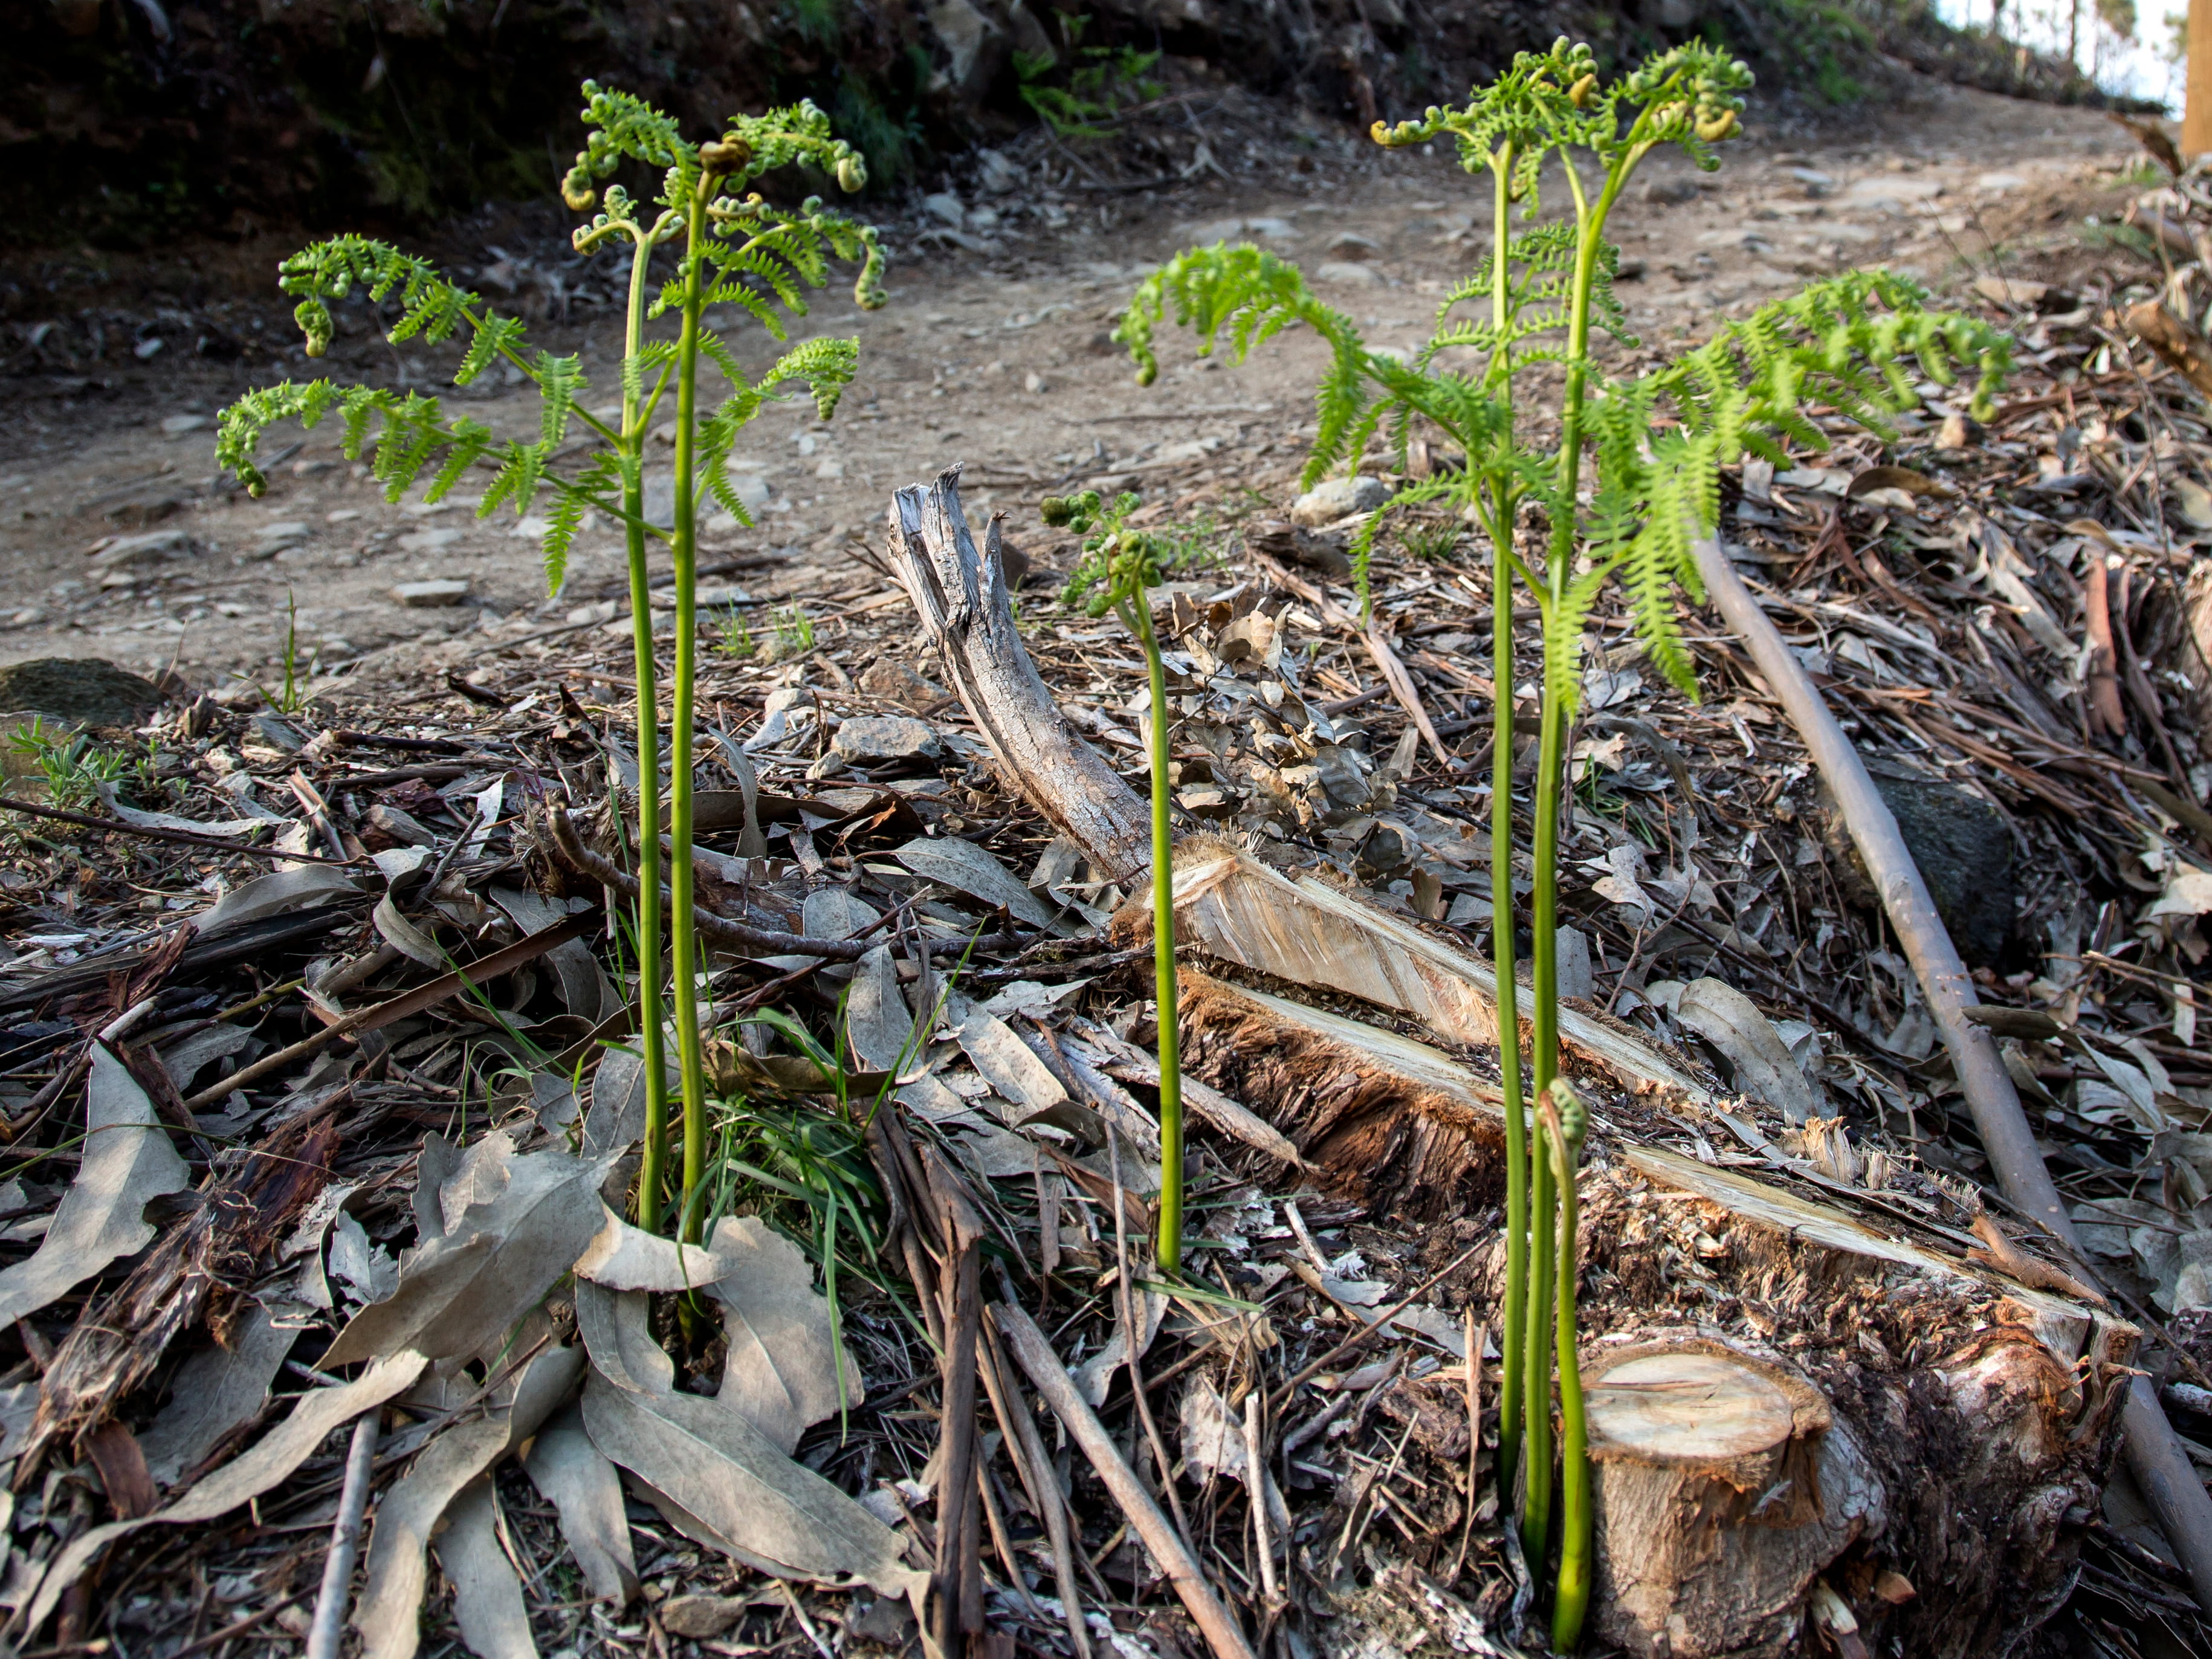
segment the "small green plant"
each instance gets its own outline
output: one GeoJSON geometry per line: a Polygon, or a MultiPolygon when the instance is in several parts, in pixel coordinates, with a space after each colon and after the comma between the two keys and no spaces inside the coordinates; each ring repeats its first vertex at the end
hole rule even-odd
{"type": "Polygon", "coordinates": [[[42,717],[33,714],[27,724],[7,736],[8,750],[31,761],[46,789],[48,801],[64,811],[85,811],[100,804],[100,786],[118,781],[131,764],[122,753],[95,744],[88,734],[46,726],[42,717]]]}
{"type": "Polygon", "coordinates": [[[742,607],[732,605],[726,610],[720,620],[720,629],[716,648],[721,653],[736,659],[751,659],[758,653],[758,645],[750,629],[748,619],[742,607]]]}
{"type": "Polygon", "coordinates": [[[777,612],[774,618],[779,655],[785,658],[806,654],[814,649],[815,638],[812,620],[800,605],[793,604],[777,612]]]}
{"type": "Polygon", "coordinates": [[[1428,343],[1409,360],[1367,348],[1350,319],[1316,299],[1297,267],[1255,246],[1222,246],[1182,252],[1139,288],[1117,330],[1147,384],[1158,374],[1153,331],[1166,315],[1197,331],[1203,356],[1225,334],[1235,360],[1294,324],[1306,324],[1329,348],[1304,487],[1357,459],[1386,427],[1402,471],[1413,436],[1439,436],[1467,456],[1465,468],[1408,482],[1364,525],[1352,550],[1364,611],[1372,611],[1367,571],[1375,535],[1395,508],[1437,502],[1479,526],[1489,545],[1493,619],[1492,933],[1500,1030],[1518,1033],[1512,869],[1516,586],[1533,599],[1543,632],[1533,840],[1531,1035],[1526,1075],[1516,1041],[1500,1044],[1507,1162],[1500,1489],[1521,1469],[1521,1534],[1531,1565],[1547,1559],[1553,1514],[1553,1361],[1574,1399],[1568,1449],[1568,1524],[1553,1635],[1562,1650],[1578,1641],[1590,1569],[1578,1389],[1573,1385],[1571,1220],[1571,1162],[1530,1133],[1530,1103],[1549,1110],[1558,1070],[1557,871],[1567,727],[1580,691],[1580,643],[1591,606],[1617,577],[1654,665],[1688,696],[1696,685],[1676,614],[1677,591],[1700,598],[1692,544],[1717,524],[1719,471],[1747,451],[1775,461],[1829,443],[1802,407],[1822,403],[1887,437],[1887,416],[1916,404],[1913,372],[1947,385],[1960,361],[1976,367],[1975,409],[1984,411],[2009,366],[2008,341],[1978,320],[1930,310],[1924,289],[1885,270],[1846,272],[1717,328],[1709,341],[1634,379],[1607,376],[1590,350],[1594,326],[1637,345],[1612,290],[1619,251],[1606,239],[1607,219],[1643,158],[1662,145],[1679,148],[1702,170],[1718,167],[1714,147],[1736,133],[1749,71],[1706,41],[1690,41],[1603,85],[1591,49],[1561,39],[1548,53],[1527,53],[1467,103],[1372,133],[1386,146],[1454,141],[1466,172],[1490,176],[1493,253],[1445,296],[1428,343]],[[1559,364],[1554,447],[1537,447],[1516,392],[1524,369],[1559,364]],[[1571,212],[1543,222],[1537,183],[1551,161],[1560,163],[1571,212]],[[1561,1315],[1550,1346],[1536,1323],[1556,1300],[1561,1315]],[[1443,355],[1462,348],[1478,360],[1464,368],[1443,355]]]}
{"type": "Polygon", "coordinates": [[[321,380],[258,389],[222,413],[216,458],[258,496],[267,483],[252,459],[263,432],[282,420],[313,426],[335,410],[344,419],[344,453],[356,458],[376,429],[373,471],[393,501],[426,477],[425,501],[441,500],[482,464],[490,471],[477,515],[509,507],[520,517],[549,493],[544,551],[549,588],[559,591],[574,537],[594,510],[623,526],[629,569],[637,700],[640,1028],[647,1083],[647,1120],[636,1207],[639,1225],[657,1231],[667,1194],[663,975],[671,976],[684,1118],[678,1223],[692,1224],[708,1146],[697,986],[692,847],[696,676],[697,503],[703,492],[744,525],[751,521],[726,467],[737,434],[791,382],[807,386],[823,418],[830,416],[857,364],[857,340],[820,337],[798,344],[755,381],[702,320],[708,307],[730,306],[785,339],[780,312],[805,315],[805,289],[825,285],[832,258],[861,261],[854,297],[866,309],[884,302],[875,231],[824,209],[817,198],[783,210],[747,186],[764,174],[799,164],[819,168],[850,193],[866,185],[865,163],[811,102],[729,120],[722,136],[702,144],[684,139],[673,119],[637,98],[585,82],[586,144],[562,183],[563,201],[578,213],[600,209],[571,239],[580,254],[625,247],[630,255],[617,412],[595,413],[581,405],[588,385],[580,357],[527,348],[523,320],[501,315],[425,262],[368,238],[342,235],[295,255],[280,267],[280,288],[295,296],[311,356],[322,355],[334,334],[329,305],[362,286],[374,301],[397,296],[402,315],[388,338],[468,341],[453,380],[465,386],[496,363],[521,373],[540,393],[538,440],[502,441],[482,422],[447,413],[436,398],[321,380]],[[663,939],[658,668],[652,631],[647,545],[665,544],[675,573],[676,621],[669,764],[668,878],[674,924],[663,939]],[[670,392],[675,399],[673,524],[648,523],[644,507],[647,436],[670,392]],[[628,162],[660,170],[661,192],[651,205],[598,184],[628,162]],[[700,407],[702,362],[725,382],[711,410],[700,407]],[[574,424],[599,441],[558,471],[574,424]],[[673,314],[677,335],[647,337],[648,321],[673,314]],[[654,286],[655,258],[673,268],[654,286]]]}
{"type": "Polygon", "coordinates": [[[1148,669],[1154,943],[1162,1155],[1162,1184],[1156,1260],[1164,1274],[1179,1274],[1182,1243],[1183,1144],[1174,924],[1170,777],[1170,720],[1164,664],[1146,593],[1191,552],[1192,540],[1170,532],[1133,530],[1126,523],[1140,498],[1124,493],[1108,508],[1096,490],[1069,497],[1046,497],[1039,508],[1045,523],[1085,534],[1080,560],[1063,593],[1064,603],[1081,605],[1091,618],[1114,610],[1138,641],[1148,669]]]}
{"type": "Polygon", "coordinates": [[[296,597],[288,586],[286,626],[279,655],[283,678],[277,695],[270,700],[279,712],[288,714],[297,712],[306,702],[296,619],[296,597]]]}
{"type": "Polygon", "coordinates": [[[1409,557],[1425,562],[1444,562],[1449,561],[1457,548],[1462,532],[1453,524],[1416,523],[1400,531],[1400,543],[1409,557]]]}
{"type": "Polygon", "coordinates": [[[1109,135],[1097,123],[1112,117],[1126,100],[1140,103],[1158,96],[1163,88],[1149,76],[1161,56],[1158,51],[1141,52],[1129,47],[1085,46],[1079,43],[1091,18],[1060,11],[1061,29],[1068,43],[1069,68],[1064,86],[1049,82],[1061,61],[1053,52],[1013,52],[1018,95],[1058,137],[1103,138],[1109,135]]]}

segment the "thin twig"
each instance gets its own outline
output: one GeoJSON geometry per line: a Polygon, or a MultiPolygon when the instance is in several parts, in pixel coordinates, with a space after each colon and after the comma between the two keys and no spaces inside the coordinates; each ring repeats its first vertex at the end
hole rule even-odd
{"type": "Polygon", "coordinates": [[[380,1430],[380,1407],[372,1407],[357,1419],[351,1440],[337,1510],[303,1659],[337,1659],[350,1596],[350,1587],[368,1495],[380,1430]]]}
{"type": "Polygon", "coordinates": [[[269,860],[327,865],[353,867],[370,862],[365,860],[336,859],[249,845],[212,836],[149,826],[133,825],[118,818],[98,817],[56,808],[30,804],[12,797],[0,796],[0,808],[116,834],[234,854],[269,860]]]}

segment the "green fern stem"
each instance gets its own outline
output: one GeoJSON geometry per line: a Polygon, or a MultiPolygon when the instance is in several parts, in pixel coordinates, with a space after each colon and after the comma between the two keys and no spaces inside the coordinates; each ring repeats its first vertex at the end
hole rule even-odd
{"type": "MultiPolygon", "coordinates": [[[[1520,1059],[1516,928],[1511,880],[1512,776],[1514,757],[1514,701],[1513,571],[1509,549],[1516,511],[1510,477],[1501,471],[1492,475],[1486,528],[1492,543],[1493,714],[1491,871],[1493,965],[1496,975],[1500,1078],[1506,1125],[1506,1283],[1501,1315],[1503,1380],[1497,1477],[1501,1492],[1510,1493],[1520,1448],[1523,1356],[1528,1343],[1528,1159],[1520,1059]]],[[[1513,146],[1504,144],[1491,161],[1494,184],[1492,320],[1499,343],[1486,375],[1491,383],[1510,387],[1510,347],[1504,341],[1512,312],[1508,247],[1513,146]]],[[[1499,453],[1511,450],[1510,400],[1508,397],[1499,453]]],[[[1480,1366],[1482,1356],[1469,1354],[1468,1364],[1480,1366]]]]}
{"type": "Polygon", "coordinates": [[[1140,644],[1148,666],[1151,714],[1150,753],[1154,943],[1162,1162],[1157,1258],[1161,1272],[1171,1275],[1180,1273],[1184,1188],[1182,1105],[1180,1086],[1178,994],[1175,947],[1170,725],[1164,668],[1146,591],[1141,584],[1123,607],[1124,619],[1140,644]]]}
{"type": "Polygon", "coordinates": [[[704,1174],[708,1139],[702,1042],[697,1012],[696,982],[698,955],[695,909],[693,764],[696,621],[696,533],[693,465],[696,435],[696,385],[706,259],[702,252],[707,206],[714,192],[714,178],[702,174],[695,187],[687,219],[682,325],[678,350],[672,560],[675,582],[676,630],[671,747],[672,887],[674,1000],[683,1105],[683,1237],[696,1243],[702,1218],[690,1202],[704,1174]]]}
{"type": "Polygon", "coordinates": [[[1553,1644],[1555,1653],[1571,1653],[1578,1644],[1590,1594],[1593,1562],[1593,1529],[1584,1402],[1579,1378],[1576,1301],[1578,1209],[1576,1169],[1582,1113],[1570,1093],[1570,1123],[1549,1097],[1541,1102],[1543,1126],[1559,1195],[1555,1346],[1559,1374],[1562,1549],[1553,1602],[1553,1644]]]}
{"type": "MultiPolygon", "coordinates": [[[[634,467],[626,471],[623,500],[633,625],[635,677],[636,681],[640,888],[638,918],[639,1018],[646,1091],[646,1109],[636,1211],[638,1225],[647,1233],[658,1233],[665,1191],[668,1128],[662,1005],[664,927],[661,882],[659,708],[641,471],[634,467]]],[[[626,320],[625,356],[634,358],[641,349],[653,239],[641,233],[635,235],[626,320]]],[[[626,379],[619,442],[627,456],[641,456],[646,439],[638,391],[626,379]]]]}

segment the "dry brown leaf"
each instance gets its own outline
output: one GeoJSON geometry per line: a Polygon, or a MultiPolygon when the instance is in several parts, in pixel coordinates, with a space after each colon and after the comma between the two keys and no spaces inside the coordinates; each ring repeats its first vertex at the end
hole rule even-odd
{"type": "Polygon", "coordinates": [[[87,1087],[87,1133],[83,1158],[34,1255],[0,1273],[0,1328],[34,1313],[112,1263],[146,1247],[159,1231],[142,1216],[150,1200],[185,1188],[190,1177],[144,1091],[104,1043],[94,1043],[87,1087]]]}
{"type": "Polygon", "coordinates": [[[666,1393],[675,1386],[673,1361],[652,1337],[648,1327],[649,1301],[643,1292],[617,1292],[586,1281],[576,1285],[575,1306],[579,1331],[595,1370],[617,1385],[633,1391],[649,1394],[666,1393]]]}
{"type": "Polygon", "coordinates": [[[236,1322],[228,1348],[213,1345],[191,1357],[179,1370],[171,1385],[169,1401],[139,1439],[150,1475],[165,1486],[206,1457],[228,1434],[252,1419],[262,1409],[283,1362],[300,1334],[296,1328],[278,1326],[264,1307],[254,1303],[236,1322]]]}
{"type": "Polygon", "coordinates": [[[410,1659],[420,1644],[420,1607],[427,1583],[426,1547],[439,1521],[461,1491],[526,1438],[569,1396],[585,1368],[584,1354],[575,1347],[546,1349],[526,1364],[514,1382],[511,1404],[444,1429],[419,1453],[409,1472],[384,1494],[376,1509],[364,1587],[350,1620],[363,1636],[362,1659],[410,1659]]]}
{"type": "Polygon", "coordinates": [[[315,1388],[299,1396],[289,1417],[249,1449],[203,1480],[169,1508],[137,1520],[111,1522],[82,1534],[64,1548],[39,1583],[23,1628],[34,1630],[50,1616],[61,1596],[110,1543],[143,1527],[156,1523],[193,1524],[211,1521],[276,1488],[313,1454],[331,1433],[368,1410],[377,1408],[412,1385],[428,1363],[420,1353],[404,1350],[380,1359],[355,1381],[337,1388],[315,1388]]]}
{"type": "Polygon", "coordinates": [[[604,1225],[574,1264],[578,1277],[614,1291],[645,1291],[667,1293],[705,1287],[729,1272],[729,1265],[705,1248],[650,1234],[628,1223],[603,1204],[604,1225]]]}
{"type": "Polygon", "coordinates": [[[1799,1125],[1820,1114],[1820,1095],[1793,1059],[1773,1024],[1740,990],[1717,979],[1705,976],[1684,987],[1675,1013],[1678,1022],[1711,1042],[1730,1063],[1736,1088],[1781,1112],[1790,1123],[1799,1125]]]}
{"type": "Polygon", "coordinates": [[[591,1162],[551,1150],[511,1157],[511,1144],[495,1132],[471,1147],[441,1194],[447,1231],[402,1256],[398,1289],[390,1299],[364,1307],[350,1320],[319,1363],[326,1369],[408,1346],[436,1359],[474,1355],[500,1343],[514,1324],[568,1270],[600,1229],[605,1209],[598,1190],[614,1154],[591,1162]]]}
{"type": "Polygon", "coordinates": [[[638,1577],[619,1478],[613,1466],[593,1445],[585,1430],[580,1406],[570,1406],[538,1432],[524,1465],[540,1492],[556,1507],[562,1534],[592,1597],[626,1606],[638,1591],[638,1577]]]}
{"type": "Polygon", "coordinates": [[[454,1620],[465,1644],[481,1659],[538,1659],[520,1578],[497,1538],[494,1480],[487,1473],[470,1483],[448,1507],[447,1525],[433,1544],[441,1570],[454,1587],[454,1620]]]}
{"type": "Polygon", "coordinates": [[[650,1395],[631,1392],[593,1374],[586,1382],[583,1418],[594,1444],[617,1465],[629,1469],[696,1517],[738,1556],[799,1577],[833,1582],[860,1577],[882,1594],[906,1595],[919,1616],[929,1576],[903,1565],[901,1539],[830,1483],[792,1460],[736,1412],[717,1401],[679,1393],[650,1395]]]}
{"type": "Polygon", "coordinates": [[[845,1409],[859,1405],[863,1398],[860,1375],[852,1358],[836,1344],[829,1302],[814,1287],[812,1265],[796,1246],[755,1217],[726,1217],[718,1223],[713,1241],[714,1258],[725,1268],[710,1291],[723,1305],[727,1349],[719,1401],[740,1413],[781,1451],[790,1453],[806,1428],[840,1410],[838,1378],[843,1376],[845,1409]]]}

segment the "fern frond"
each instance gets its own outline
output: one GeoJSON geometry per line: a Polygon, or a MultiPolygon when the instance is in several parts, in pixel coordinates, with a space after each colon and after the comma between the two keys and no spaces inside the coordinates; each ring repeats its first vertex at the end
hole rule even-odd
{"type": "Polygon", "coordinates": [[[562,441],[576,395],[585,386],[579,356],[560,356],[541,349],[538,354],[534,366],[541,394],[541,440],[549,448],[562,441]]]}

